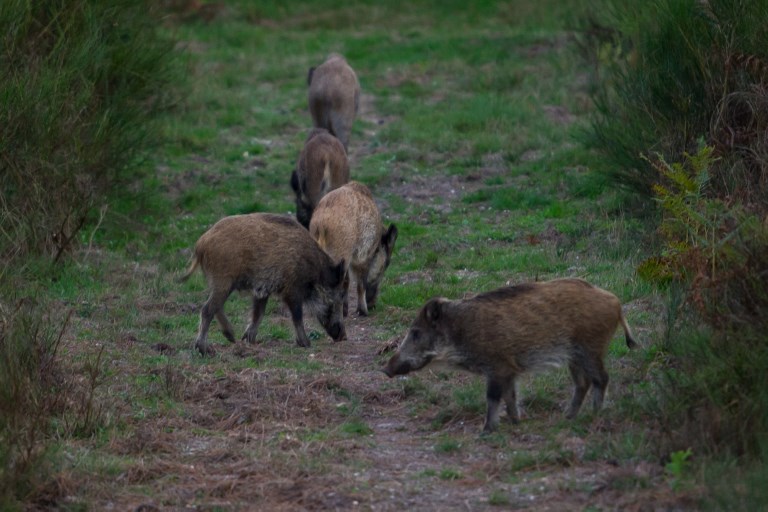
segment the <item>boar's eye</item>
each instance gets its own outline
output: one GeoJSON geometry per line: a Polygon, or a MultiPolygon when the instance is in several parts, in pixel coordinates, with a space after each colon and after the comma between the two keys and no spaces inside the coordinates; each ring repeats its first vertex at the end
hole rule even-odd
{"type": "Polygon", "coordinates": [[[420,336],[420,332],[417,330],[413,330],[411,333],[411,339],[415,342],[417,342],[419,340],[420,336]]]}

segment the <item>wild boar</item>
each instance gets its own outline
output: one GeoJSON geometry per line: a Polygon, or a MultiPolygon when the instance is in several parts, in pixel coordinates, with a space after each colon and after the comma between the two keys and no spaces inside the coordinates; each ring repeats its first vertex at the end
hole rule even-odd
{"type": "Polygon", "coordinates": [[[575,386],[567,417],[572,418],[576,416],[590,386],[594,386],[593,403],[595,411],[601,407],[608,382],[604,361],[609,343],[619,325],[623,327],[628,347],[632,348],[635,344],[617,297],[580,279],[559,279],[546,282],[535,282],[500,288],[465,300],[431,299],[423,306],[396,354],[391,358],[383,371],[390,377],[421,369],[430,364],[440,363],[485,375],[487,383],[487,412],[483,432],[495,431],[499,422],[499,403],[502,398],[506,404],[509,420],[516,424],[519,420],[515,381],[517,375],[567,363],[575,386]]]}
{"type": "Polygon", "coordinates": [[[342,314],[343,288],[345,262],[334,263],[309,235],[308,231],[288,216],[260,213],[224,217],[199,238],[195,246],[193,259],[187,273],[178,280],[184,281],[200,266],[210,288],[210,296],[201,309],[199,330],[195,346],[204,355],[214,353],[206,338],[213,316],[217,318],[225,336],[231,342],[235,342],[232,326],[224,313],[224,303],[233,291],[251,291],[253,304],[251,320],[242,338],[253,344],[270,295],[279,294],[290,312],[298,346],[309,347],[310,343],[303,326],[303,308],[306,303],[316,314],[317,318],[328,334],[336,341],[345,339],[345,331],[342,314]]]}
{"type": "Polygon", "coordinates": [[[309,109],[312,117],[314,126],[326,129],[340,140],[346,151],[348,147],[349,139],[353,123],[359,108],[360,86],[356,75],[343,56],[336,54],[331,54],[325,62],[319,66],[310,68],[307,76],[309,109]]]}
{"type": "MultiPolygon", "coordinates": [[[[355,279],[357,287],[357,311],[360,315],[367,316],[369,307],[374,307],[385,271],[390,262],[398,232],[396,226],[392,223],[387,230],[382,223],[380,214],[371,192],[364,184],[353,181],[329,193],[320,200],[311,219],[309,229],[310,234],[334,261],[344,260],[355,279]]],[[[344,315],[348,314],[348,292],[350,276],[345,278],[344,315]]]]}
{"type": "Polygon", "coordinates": [[[339,140],[324,129],[312,129],[308,136],[291,177],[290,184],[296,196],[296,212],[297,220],[307,229],[313,212],[320,199],[327,193],[348,182],[350,174],[347,156],[339,140]]]}

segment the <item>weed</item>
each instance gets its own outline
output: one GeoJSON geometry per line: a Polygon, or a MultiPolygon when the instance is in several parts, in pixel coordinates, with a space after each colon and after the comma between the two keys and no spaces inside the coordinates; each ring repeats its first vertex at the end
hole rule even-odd
{"type": "Polygon", "coordinates": [[[360,418],[353,418],[342,424],[339,428],[342,433],[353,436],[368,436],[373,434],[373,430],[360,418]]]}
{"type": "Polygon", "coordinates": [[[434,449],[439,453],[452,453],[460,451],[463,443],[459,440],[453,438],[447,437],[441,437],[435,445],[434,449]]]}
{"type": "Polygon", "coordinates": [[[680,450],[673,452],[669,455],[670,460],[665,465],[665,469],[671,478],[671,485],[673,490],[678,490],[682,484],[683,480],[689,476],[690,456],[691,458],[692,452],[690,448],[685,450],[680,450]]]}
{"type": "Polygon", "coordinates": [[[510,501],[509,496],[504,491],[494,490],[490,495],[488,499],[488,503],[493,506],[506,506],[510,505],[510,501]]]}
{"type": "Polygon", "coordinates": [[[447,468],[439,471],[438,476],[441,480],[457,480],[463,478],[461,472],[455,469],[451,468],[447,468]]]}

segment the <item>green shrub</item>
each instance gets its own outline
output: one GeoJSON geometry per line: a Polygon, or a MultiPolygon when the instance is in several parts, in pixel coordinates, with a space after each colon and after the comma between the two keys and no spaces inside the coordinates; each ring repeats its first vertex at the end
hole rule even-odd
{"type": "Polygon", "coordinates": [[[17,499],[22,499],[29,493],[34,482],[39,482],[45,473],[47,451],[50,445],[48,438],[53,430],[51,416],[61,412],[67,399],[60,388],[63,379],[56,356],[64,326],[43,320],[44,314],[29,301],[21,301],[11,309],[0,306],[0,508],[4,508],[17,499]]]}
{"type": "Polygon", "coordinates": [[[0,58],[0,96],[3,105],[0,122],[0,256],[6,261],[34,253],[46,252],[58,258],[68,248],[93,209],[105,205],[107,195],[127,183],[131,176],[128,170],[151,135],[149,120],[167,102],[171,67],[166,64],[173,46],[159,34],[152,2],[124,0],[105,2],[94,0],[59,0],[48,2],[10,0],[0,3],[0,26],[3,30],[0,58]]]}
{"type": "Polygon", "coordinates": [[[661,178],[642,156],[649,151],[661,154],[670,161],[680,161],[684,152],[693,153],[701,135],[722,159],[711,171],[710,193],[721,197],[738,196],[745,202],[763,201],[768,189],[767,141],[763,135],[768,127],[768,92],[765,86],[768,70],[768,2],[764,0],[747,1],[739,0],[654,0],[650,2],[629,2],[625,0],[606,0],[607,7],[594,9],[595,16],[584,31],[582,40],[596,72],[593,96],[596,106],[590,139],[613,163],[602,170],[614,185],[652,196],[652,187],[661,178]]]}
{"type": "Polygon", "coordinates": [[[33,502],[37,500],[36,492],[46,493],[45,500],[53,499],[45,489],[50,475],[56,468],[52,452],[56,440],[75,436],[86,437],[105,425],[106,420],[99,389],[105,379],[102,357],[103,349],[85,360],[82,366],[76,368],[63,362],[59,349],[64,334],[69,324],[69,317],[56,312],[57,308],[41,299],[28,297],[11,302],[0,302],[0,509],[5,510],[19,502],[33,502]]]}
{"type": "Polygon", "coordinates": [[[654,188],[663,213],[660,233],[664,242],[663,254],[644,261],[639,270],[641,275],[660,284],[686,289],[685,314],[679,325],[672,329],[665,347],[672,359],[662,378],[661,391],[663,395],[661,418],[677,450],[694,446],[697,453],[718,453],[726,451],[740,456],[759,457],[765,453],[768,428],[768,391],[765,386],[765,369],[768,365],[768,346],[765,335],[768,325],[768,290],[765,285],[768,268],[768,229],[761,215],[748,208],[704,195],[709,181],[709,170],[714,162],[712,148],[704,146],[696,155],[687,155],[684,163],[668,164],[662,157],[653,161],[653,167],[670,182],[667,186],[658,185],[654,188]]]}

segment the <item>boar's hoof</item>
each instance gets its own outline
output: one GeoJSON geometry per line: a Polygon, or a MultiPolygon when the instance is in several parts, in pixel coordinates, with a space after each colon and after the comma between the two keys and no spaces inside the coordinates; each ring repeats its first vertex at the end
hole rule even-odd
{"type": "Polygon", "coordinates": [[[252,345],[256,343],[256,332],[255,332],[250,329],[249,329],[241,336],[241,341],[246,342],[252,345]]]}
{"type": "Polygon", "coordinates": [[[480,435],[482,436],[486,436],[491,434],[495,432],[496,428],[497,427],[487,424],[486,424],[483,429],[480,435]]]}
{"type": "Polygon", "coordinates": [[[197,349],[203,357],[211,357],[215,355],[216,353],[215,349],[210,345],[206,345],[202,346],[201,345],[197,345],[196,347],[197,349]]]}

